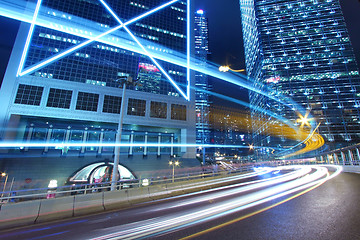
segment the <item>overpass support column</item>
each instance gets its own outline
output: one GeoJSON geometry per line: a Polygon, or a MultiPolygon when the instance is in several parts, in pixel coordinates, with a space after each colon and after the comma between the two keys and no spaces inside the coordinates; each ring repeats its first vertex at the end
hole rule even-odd
{"type": "Polygon", "coordinates": [[[341,156],[343,164],[344,166],[346,162],[346,157],[344,152],[341,152],[341,156]]]}
{"type": "Polygon", "coordinates": [[[348,152],[349,160],[351,165],[353,165],[354,160],[353,155],[351,150],[349,148],[348,152]]]}
{"type": "Polygon", "coordinates": [[[81,149],[80,153],[83,154],[85,153],[85,144],[87,140],[88,130],[88,128],[85,128],[85,130],[83,134],[83,142],[82,140],[83,146],[82,145],[81,149]]]}
{"type": "Polygon", "coordinates": [[[330,164],[332,156],[330,155],[332,154],[327,154],[326,157],[326,164],[330,164]]]}
{"type": "Polygon", "coordinates": [[[320,162],[323,163],[324,161],[324,157],[322,156],[320,156],[320,162]]]}
{"type": "Polygon", "coordinates": [[[174,154],[174,145],[173,147],[174,141],[174,134],[171,134],[171,144],[170,155],[173,156],[174,154]]]}
{"type": "Polygon", "coordinates": [[[145,132],[144,143],[145,144],[144,149],[143,156],[147,156],[147,148],[148,136],[148,132],[145,132]]]}
{"type": "Polygon", "coordinates": [[[158,136],[158,143],[157,156],[160,157],[161,153],[161,146],[160,148],[161,140],[161,133],[159,133],[158,136]]]}
{"type": "Polygon", "coordinates": [[[338,158],[337,154],[335,153],[333,153],[334,163],[335,164],[340,164],[338,158]]]}
{"type": "Polygon", "coordinates": [[[101,129],[99,140],[99,146],[97,154],[100,155],[101,155],[102,150],[102,146],[101,146],[103,142],[104,136],[104,129],[101,129]]]}
{"type": "Polygon", "coordinates": [[[44,153],[47,153],[49,148],[48,145],[50,142],[51,137],[53,129],[51,128],[54,126],[50,125],[48,129],[46,140],[46,145],[44,151],[44,153]]]}
{"type": "Polygon", "coordinates": [[[357,157],[357,161],[360,165],[360,152],[358,148],[356,148],[357,157]]]}
{"type": "Polygon", "coordinates": [[[130,138],[130,145],[128,154],[131,156],[132,154],[133,156],[133,150],[134,136],[134,131],[131,131],[130,138]]]}
{"type": "MultiPolygon", "coordinates": [[[[68,126],[66,132],[65,139],[64,143],[65,142],[66,145],[69,141],[71,132],[71,126],[68,126]]],[[[62,154],[66,154],[69,148],[68,146],[64,146],[62,152],[62,154]]]]}
{"type": "MultiPolygon", "coordinates": [[[[34,128],[34,124],[30,124],[30,127],[28,132],[27,139],[26,143],[28,143],[28,145],[31,141],[32,135],[34,128]]],[[[28,151],[29,147],[26,146],[24,149],[24,151],[28,151]]]]}

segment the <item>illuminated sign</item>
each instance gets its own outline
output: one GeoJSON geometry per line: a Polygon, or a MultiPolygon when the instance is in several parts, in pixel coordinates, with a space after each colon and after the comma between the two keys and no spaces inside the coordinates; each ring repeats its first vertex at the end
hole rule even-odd
{"type": "Polygon", "coordinates": [[[139,68],[145,69],[146,71],[151,72],[160,72],[160,70],[155,66],[151,64],[145,63],[139,63],[139,68]]]}
{"type": "Polygon", "coordinates": [[[274,83],[275,84],[279,82],[280,81],[280,77],[278,76],[274,77],[272,77],[265,80],[267,84],[268,83],[274,83]]]}

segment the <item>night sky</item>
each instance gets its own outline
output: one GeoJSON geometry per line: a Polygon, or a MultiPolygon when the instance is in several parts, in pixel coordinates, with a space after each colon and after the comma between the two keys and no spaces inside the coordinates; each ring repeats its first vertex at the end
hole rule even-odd
{"type": "MultiPolygon", "coordinates": [[[[221,65],[229,64],[234,69],[240,69],[245,67],[244,52],[243,48],[240,11],[239,0],[223,0],[219,1],[195,0],[194,3],[197,9],[202,9],[206,11],[209,23],[209,46],[211,53],[211,61],[221,65]]],[[[340,0],[345,19],[356,56],[358,64],[360,63],[360,0],[340,0]]]]}
{"type": "MultiPolygon", "coordinates": [[[[240,69],[245,68],[244,55],[242,37],[240,9],[239,4],[239,0],[223,0],[219,1],[201,0],[192,0],[195,5],[196,9],[203,9],[206,13],[209,23],[209,35],[210,61],[222,65],[229,65],[234,69],[240,69]]],[[[360,21],[360,2],[357,0],[340,0],[349,32],[351,41],[354,48],[358,63],[360,63],[360,33],[359,29],[360,21]]],[[[0,79],[2,80],[3,76],[18,28],[19,24],[17,21],[0,17],[0,28],[1,32],[0,43],[0,79]]],[[[228,85],[220,85],[216,82],[213,88],[228,88],[228,85]]]]}

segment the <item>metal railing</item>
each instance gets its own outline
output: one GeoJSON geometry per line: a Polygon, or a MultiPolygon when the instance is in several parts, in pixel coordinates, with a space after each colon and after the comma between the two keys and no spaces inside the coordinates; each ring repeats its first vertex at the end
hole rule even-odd
{"type": "MultiPolygon", "coordinates": [[[[110,191],[111,182],[101,182],[103,183],[80,184],[76,184],[61,186],[54,188],[40,188],[32,189],[14,190],[1,192],[0,203],[1,204],[41,199],[62,197],[67,196],[81,194],[88,194],[106,191],[110,191]]],[[[213,177],[217,177],[230,174],[237,174],[242,172],[251,171],[254,165],[250,165],[248,166],[238,166],[240,167],[225,170],[213,171],[207,170],[200,172],[193,172],[174,175],[175,184],[179,182],[188,181],[213,177]]],[[[167,184],[173,183],[172,174],[160,177],[154,177],[142,179],[133,179],[121,180],[117,182],[116,189],[121,190],[132,188],[137,188],[145,186],[167,184]]]]}
{"type": "MultiPolygon", "coordinates": [[[[88,194],[107,191],[110,191],[111,182],[101,182],[103,183],[76,184],[61,186],[54,188],[44,188],[28,189],[14,190],[1,192],[0,204],[50,198],[54,198],[82,194],[88,194]]],[[[265,166],[272,167],[287,165],[312,164],[324,164],[312,158],[310,159],[282,160],[278,160],[241,164],[239,163],[231,164],[231,167],[226,168],[229,164],[224,164],[222,169],[220,164],[218,169],[208,168],[204,168],[200,171],[190,172],[178,174],[174,175],[174,184],[181,182],[212,177],[217,177],[231,174],[235,174],[250,171],[255,167],[261,167],[265,166]]],[[[118,191],[133,188],[140,188],[144,186],[154,185],[169,184],[173,183],[172,175],[167,175],[160,177],[152,177],[146,178],[121,180],[117,182],[116,188],[118,191]]]]}

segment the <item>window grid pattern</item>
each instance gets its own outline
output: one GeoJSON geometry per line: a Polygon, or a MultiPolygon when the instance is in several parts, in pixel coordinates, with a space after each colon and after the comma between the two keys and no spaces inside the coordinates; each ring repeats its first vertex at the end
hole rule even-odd
{"type": "Polygon", "coordinates": [[[119,114],[120,112],[122,98],[117,96],[105,95],[104,97],[103,112],[110,113],[119,114]]]}
{"type": "Polygon", "coordinates": [[[161,102],[159,102],[151,101],[150,108],[150,117],[159,118],[167,119],[167,103],[161,102]]]}
{"type": "Polygon", "coordinates": [[[128,103],[128,109],[127,113],[128,115],[139,116],[145,116],[146,108],[146,101],[144,100],[129,98],[128,103]]]}
{"type": "MultiPolygon", "coordinates": [[[[255,80],[254,84],[257,88],[261,83],[269,88],[291,98],[305,109],[310,110],[317,121],[322,123],[319,128],[320,132],[328,141],[347,145],[351,142],[358,142],[360,138],[358,132],[360,125],[360,79],[357,65],[341,9],[339,0],[265,1],[261,0],[253,1],[240,0],[241,5],[247,72],[255,80]]],[[[253,111],[265,119],[264,113],[256,110],[261,108],[271,110],[291,120],[297,119],[297,115],[289,108],[285,108],[280,104],[253,93],[250,93],[250,101],[253,111]]],[[[258,139],[256,145],[267,144],[267,134],[261,134],[262,129],[255,126],[255,134],[258,139]]]]}
{"type": "MultiPolygon", "coordinates": [[[[152,63],[147,56],[98,42],[96,42],[76,51],[70,55],[38,70],[31,75],[54,80],[65,80],[118,88],[119,84],[115,81],[122,75],[130,75],[134,78],[144,78],[144,76],[138,76],[139,62],[152,63]]],[[[170,53],[174,50],[186,54],[186,2],[179,1],[128,26],[134,34],[146,48],[159,53],[170,53]]],[[[55,20],[67,21],[70,25],[76,19],[72,16],[80,17],[86,21],[91,21],[99,31],[107,31],[118,24],[114,17],[109,14],[99,1],[92,0],[80,1],[66,0],[62,1],[54,0],[47,0],[43,2],[44,9],[53,9],[42,13],[50,15],[55,20]]],[[[83,29],[69,29],[75,33],[74,35],[36,26],[24,67],[29,67],[47,58],[60,53],[87,40],[83,38],[76,36],[76,32],[89,32],[83,29]]],[[[124,19],[129,20],[163,4],[163,0],[143,0],[139,2],[108,0],[107,2],[117,15],[124,19]]],[[[145,81],[139,91],[144,91],[173,96],[180,96],[177,91],[162,73],[158,86],[154,88],[152,82],[145,81]]],[[[181,86],[186,83],[186,69],[162,61],[158,61],[169,75],[181,86]]],[[[120,37],[113,40],[119,42],[125,40],[120,37]]],[[[130,39],[125,39],[135,45],[134,41],[130,39]]],[[[187,87],[181,87],[185,92],[187,87]]]]}
{"type": "Polygon", "coordinates": [[[50,90],[47,103],[47,107],[61,108],[68,109],[70,108],[71,101],[72,95],[72,91],[70,90],[58,89],[54,88],[50,88],[50,90]]]}
{"type": "Polygon", "coordinates": [[[39,106],[41,101],[43,90],[44,89],[43,87],[28,85],[23,84],[19,84],[18,90],[17,93],[15,100],[15,103],[18,104],[32,105],[39,106]]]}
{"type": "Polygon", "coordinates": [[[83,92],[79,92],[78,95],[76,107],[76,110],[92,111],[96,112],[97,111],[99,96],[99,94],[89,93],[83,92]]]}
{"type": "Polygon", "coordinates": [[[176,120],[181,120],[186,121],[186,105],[174,104],[172,104],[171,107],[171,119],[176,120]]]}

